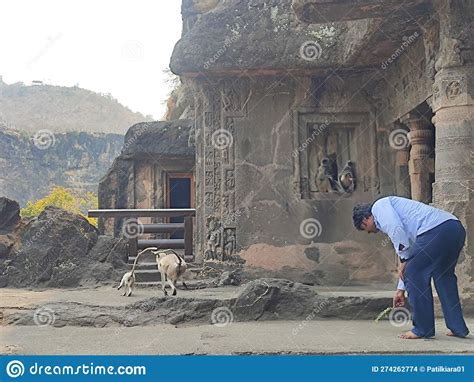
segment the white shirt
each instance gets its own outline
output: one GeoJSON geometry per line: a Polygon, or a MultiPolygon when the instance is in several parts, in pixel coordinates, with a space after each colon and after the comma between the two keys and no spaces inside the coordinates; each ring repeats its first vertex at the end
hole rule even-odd
{"type": "MultiPolygon", "coordinates": [[[[416,239],[416,237],[434,228],[448,220],[458,220],[454,215],[445,211],[414,200],[393,196],[378,199],[373,205],[371,211],[377,229],[387,234],[390,238],[397,254],[402,259],[407,259],[413,256],[410,251],[416,239]]],[[[405,289],[404,282],[400,279],[398,285],[398,289],[405,289]]]]}

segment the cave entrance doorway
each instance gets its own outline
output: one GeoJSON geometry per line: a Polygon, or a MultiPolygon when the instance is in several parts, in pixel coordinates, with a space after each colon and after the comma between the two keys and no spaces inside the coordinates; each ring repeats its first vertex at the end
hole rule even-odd
{"type": "MultiPolygon", "coordinates": [[[[192,173],[168,173],[167,180],[167,208],[177,209],[184,208],[195,208],[194,177],[192,173]]],[[[180,239],[184,238],[184,232],[175,232],[170,235],[170,239],[180,239]]],[[[173,217],[169,219],[169,223],[184,223],[184,217],[173,217]]]]}

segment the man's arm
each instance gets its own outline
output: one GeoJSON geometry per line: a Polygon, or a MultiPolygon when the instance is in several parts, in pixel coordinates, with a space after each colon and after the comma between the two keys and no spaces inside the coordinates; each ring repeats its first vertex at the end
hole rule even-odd
{"type": "Polygon", "coordinates": [[[392,205],[389,198],[384,198],[377,201],[372,208],[372,213],[380,228],[384,232],[389,236],[394,246],[396,252],[400,258],[406,258],[407,251],[410,247],[410,239],[408,234],[406,233],[405,228],[397,212],[392,205]]]}
{"type": "Polygon", "coordinates": [[[406,290],[405,285],[402,279],[400,277],[398,282],[397,289],[397,290],[401,290],[405,291],[406,290]]]}

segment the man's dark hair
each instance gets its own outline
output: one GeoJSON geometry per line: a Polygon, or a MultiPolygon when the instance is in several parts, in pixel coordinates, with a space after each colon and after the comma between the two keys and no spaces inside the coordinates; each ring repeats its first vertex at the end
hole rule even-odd
{"type": "Polygon", "coordinates": [[[353,223],[355,227],[359,230],[362,230],[361,226],[362,222],[364,219],[369,217],[373,214],[371,213],[372,203],[359,203],[353,207],[353,223]]]}

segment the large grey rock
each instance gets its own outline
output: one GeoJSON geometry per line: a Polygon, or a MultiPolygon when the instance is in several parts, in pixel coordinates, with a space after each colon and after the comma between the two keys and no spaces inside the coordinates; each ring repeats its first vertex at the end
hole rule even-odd
{"type": "Polygon", "coordinates": [[[119,282],[124,273],[129,270],[127,244],[125,239],[102,235],[98,237],[97,242],[87,255],[87,265],[81,281],[81,285],[96,285],[102,283],[119,282]]]}
{"type": "Polygon", "coordinates": [[[14,236],[12,235],[0,235],[0,259],[2,258],[6,258],[10,252],[14,244],[14,236]]]}
{"type": "Polygon", "coordinates": [[[20,238],[16,248],[10,253],[11,263],[7,266],[2,263],[3,273],[8,275],[9,286],[22,287],[29,286],[70,287],[77,286],[81,280],[87,261],[87,254],[97,241],[97,230],[83,217],[55,207],[48,207],[37,217],[27,222],[19,234],[20,238]]]}
{"type": "Polygon", "coordinates": [[[12,232],[20,220],[20,208],[18,202],[12,200],[5,197],[0,197],[0,234],[4,234],[12,232]]]}
{"type": "Polygon", "coordinates": [[[232,308],[231,308],[236,319],[240,321],[277,318],[284,319],[292,319],[295,317],[300,317],[310,311],[317,294],[307,286],[287,280],[279,279],[264,278],[248,282],[237,298],[232,308]]]}

